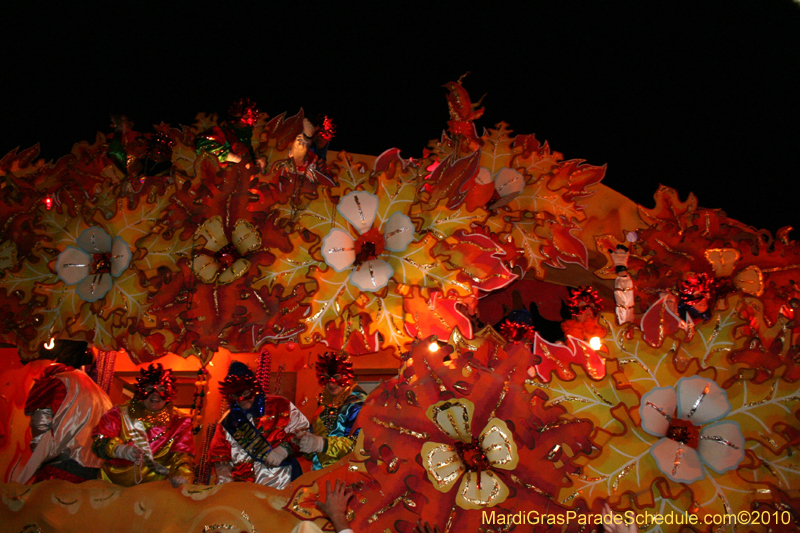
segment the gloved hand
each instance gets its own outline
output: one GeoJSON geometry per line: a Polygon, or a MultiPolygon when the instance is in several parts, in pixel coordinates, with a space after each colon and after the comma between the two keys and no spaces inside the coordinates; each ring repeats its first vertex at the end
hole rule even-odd
{"type": "Polygon", "coordinates": [[[214,464],[215,469],[217,477],[217,484],[222,484],[227,483],[233,481],[232,472],[232,465],[227,462],[219,462],[214,464]]]}
{"type": "Polygon", "coordinates": [[[132,462],[136,462],[144,458],[144,452],[139,448],[134,445],[128,444],[123,445],[118,445],[113,451],[113,455],[118,458],[127,460],[132,462]]]}
{"type": "Polygon", "coordinates": [[[318,453],[323,451],[325,443],[325,439],[307,431],[299,435],[296,440],[299,450],[304,453],[318,453]]]}
{"type": "Polygon", "coordinates": [[[176,488],[184,484],[188,483],[188,479],[185,478],[181,476],[176,476],[169,478],[169,479],[173,487],[176,488]]]}
{"type": "Polygon", "coordinates": [[[288,453],[286,449],[282,446],[276,446],[270,452],[265,459],[265,463],[269,466],[275,467],[279,465],[288,457],[288,453]]]}

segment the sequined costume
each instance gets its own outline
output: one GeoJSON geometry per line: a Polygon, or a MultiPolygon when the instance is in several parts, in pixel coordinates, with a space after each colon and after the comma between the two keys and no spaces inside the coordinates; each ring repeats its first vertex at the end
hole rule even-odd
{"type": "Polygon", "coordinates": [[[357,418],[366,397],[366,393],[354,384],[352,384],[336,397],[332,397],[324,390],[320,404],[312,419],[311,428],[314,434],[325,439],[323,451],[312,454],[308,454],[315,470],[331,465],[349,453],[354,449],[358,432],[352,433],[357,418]]]}
{"type": "Polygon", "coordinates": [[[292,442],[295,433],[308,431],[308,419],[288,400],[279,396],[265,395],[253,372],[243,363],[233,360],[226,377],[220,384],[220,391],[229,403],[230,409],[224,413],[215,431],[209,450],[209,463],[213,464],[217,473],[217,484],[232,481],[248,481],[281,489],[302,472],[295,458],[296,447],[292,442]]]}
{"type": "Polygon", "coordinates": [[[271,180],[276,187],[276,197],[285,201],[290,201],[294,204],[301,202],[301,196],[316,197],[318,184],[325,186],[336,186],[335,182],[327,173],[327,169],[324,159],[320,158],[315,152],[309,150],[302,163],[299,167],[291,157],[278,161],[273,165],[271,180]]]}
{"type": "Polygon", "coordinates": [[[85,373],[62,364],[54,364],[46,368],[29,393],[25,407],[25,413],[32,418],[32,426],[35,436],[31,443],[33,452],[27,463],[14,477],[16,481],[24,484],[30,480],[35,483],[49,479],[61,479],[76,483],[97,478],[102,461],[91,450],[92,442],[91,433],[95,425],[112,404],[105,392],[85,373]],[[34,420],[38,421],[38,431],[34,427],[34,420]]]}
{"type": "Polygon", "coordinates": [[[192,460],[195,453],[191,419],[172,405],[171,400],[175,393],[175,378],[170,370],[165,370],[161,364],[152,365],[146,370],[142,369],[136,385],[136,394],[127,404],[114,407],[103,416],[92,433],[94,440],[92,448],[97,455],[105,460],[101,472],[104,479],[120,485],[131,486],[145,482],[168,479],[176,486],[194,479],[192,460]]]}
{"type": "Polygon", "coordinates": [[[326,163],[328,147],[333,134],[333,124],[326,118],[325,122],[326,126],[320,130],[311,124],[310,120],[303,118],[302,131],[298,133],[291,147],[287,158],[275,162],[271,169],[271,175],[269,179],[273,197],[276,201],[285,202],[290,201],[294,209],[298,209],[304,202],[303,198],[307,199],[316,198],[318,186],[337,186],[336,179],[329,174],[326,163]]]}
{"type": "Polygon", "coordinates": [[[277,396],[265,396],[264,415],[255,417],[252,409],[246,412],[235,407],[225,413],[217,427],[209,451],[209,463],[230,462],[233,466],[233,481],[247,481],[282,489],[292,480],[293,460],[294,450],[290,440],[294,433],[308,429],[309,423],[305,416],[287,399],[277,396]],[[270,448],[278,446],[284,447],[288,453],[288,458],[279,466],[271,467],[256,458],[259,454],[250,443],[253,435],[249,435],[251,426],[255,428],[269,444],[270,448]],[[250,424],[236,424],[236,430],[233,419],[238,415],[245,415],[250,424]]]}
{"type": "Polygon", "coordinates": [[[93,448],[96,454],[106,460],[101,471],[103,479],[125,486],[132,486],[143,482],[158,481],[177,476],[192,480],[194,476],[193,471],[192,458],[195,452],[192,430],[191,419],[176,408],[169,404],[160,411],[154,413],[149,411],[136,399],[132,399],[126,404],[114,407],[103,416],[93,432],[94,442],[93,448]],[[128,460],[116,458],[113,453],[114,448],[120,445],[132,443],[133,437],[124,419],[125,417],[145,432],[154,460],[168,470],[168,474],[159,474],[147,463],[135,464],[128,460]]]}

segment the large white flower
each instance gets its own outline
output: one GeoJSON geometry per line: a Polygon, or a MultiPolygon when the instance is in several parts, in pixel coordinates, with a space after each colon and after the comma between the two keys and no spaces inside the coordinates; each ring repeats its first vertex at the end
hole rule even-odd
{"type": "Polygon", "coordinates": [[[653,389],[642,397],[640,410],[642,428],[652,435],[662,438],[652,446],[650,452],[656,461],[658,468],[671,480],[682,483],[691,483],[702,479],[705,475],[703,464],[717,473],[723,473],[736,468],[744,457],[744,437],[738,424],[734,421],[718,421],[732,410],[726,394],[714,381],[697,376],[679,379],[675,387],[661,387],[653,389]]]}
{"type": "Polygon", "coordinates": [[[55,268],[59,278],[68,285],[77,285],[76,294],[82,299],[89,302],[93,302],[105,296],[112,287],[113,279],[118,277],[128,268],[132,255],[128,244],[118,236],[112,239],[102,228],[92,227],[83,231],[76,241],[77,247],[70,245],[58,256],[55,268]]]}
{"type": "Polygon", "coordinates": [[[452,489],[458,479],[464,474],[456,496],[456,504],[463,509],[478,509],[497,505],[505,501],[510,491],[493,469],[513,470],[517,465],[519,458],[513,436],[505,422],[497,418],[492,418],[476,439],[472,434],[471,423],[475,404],[465,399],[438,402],[430,406],[425,414],[446,435],[456,442],[452,444],[433,442],[426,442],[421,449],[422,462],[429,479],[436,489],[444,493],[452,489]]]}
{"type": "Polygon", "coordinates": [[[322,251],[324,261],[338,273],[351,268],[350,282],[362,291],[375,292],[386,286],[394,271],[390,264],[378,257],[387,250],[393,252],[403,252],[413,239],[415,228],[410,218],[404,214],[396,212],[383,224],[383,228],[373,227],[379,206],[378,196],[365,191],[354,191],[343,197],[337,206],[337,210],[359,234],[355,239],[350,233],[338,228],[332,229],[323,240],[322,251]]]}

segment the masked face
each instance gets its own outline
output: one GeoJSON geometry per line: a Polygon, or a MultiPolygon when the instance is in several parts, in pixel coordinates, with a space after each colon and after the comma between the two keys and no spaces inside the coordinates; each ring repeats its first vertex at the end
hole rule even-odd
{"type": "Polygon", "coordinates": [[[310,142],[302,135],[304,134],[299,134],[296,138],[293,144],[292,151],[292,156],[296,158],[303,158],[307,155],[310,142]]]}
{"type": "Polygon", "coordinates": [[[238,406],[245,411],[250,409],[253,405],[255,396],[251,390],[247,389],[242,392],[235,400],[238,406]]]}
{"type": "Polygon", "coordinates": [[[350,383],[349,380],[344,379],[343,375],[338,373],[333,375],[323,375],[326,380],[325,388],[327,392],[333,396],[335,396],[342,392],[350,383]]]}
{"type": "Polygon", "coordinates": [[[142,389],[145,398],[142,402],[147,410],[154,412],[159,411],[165,407],[167,402],[167,391],[165,385],[158,385],[146,384],[142,389]]]}

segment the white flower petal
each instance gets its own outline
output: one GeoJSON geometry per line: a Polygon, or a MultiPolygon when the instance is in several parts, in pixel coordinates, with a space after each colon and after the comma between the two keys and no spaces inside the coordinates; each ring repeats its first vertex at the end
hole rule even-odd
{"type": "Polygon", "coordinates": [[[451,489],[465,469],[463,464],[454,446],[433,442],[425,442],[422,447],[421,454],[423,466],[427,473],[429,479],[435,488],[441,492],[446,492],[451,489]]]}
{"type": "Polygon", "coordinates": [[[495,189],[500,196],[500,199],[491,205],[489,209],[496,209],[507,204],[517,197],[524,189],[526,184],[524,176],[516,170],[508,168],[504,168],[499,171],[494,180],[495,185],[495,189]]]}
{"type": "Polygon", "coordinates": [[[55,267],[58,277],[68,285],[73,285],[78,283],[85,278],[89,274],[93,259],[91,255],[80,249],[74,246],[67,246],[65,250],[59,254],[55,267]]]}
{"type": "Polygon", "coordinates": [[[697,451],[686,445],[667,438],[663,438],[651,447],[650,452],[656,462],[659,469],[671,480],[681,483],[692,483],[703,478],[705,473],[697,451]]]}
{"type": "Polygon", "coordinates": [[[228,268],[221,272],[218,279],[218,283],[223,284],[227,284],[232,282],[246,274],[251,266],[249,260],[243,259],[238,259],[228,268]]]}
{"type": "Polygon", "coordinates": [[[474,404],[469,400],[463,398],[455,400],[445,400],[432,404],[426,411],[426,415],[431,422],[441,431],[453,440],[458,440],[467,443],[472,442],[472,429],[470,425],[474,411],[474,404]]]}
{"type": "Polygon", "coordinates": [[[341,272],[353,265],[356,255],[354,246],[355,242],[349,234],[343,230],[337,228],[330,231],[327,236],[323,239],[322,248],[322,253],[324,261],[337,272],[341,272]]]}
{"type": "Polygon", "coordinates": [[[234,246],[238,252],[242,255],[252,252],[260,248],[262,244],[262,239],[260,234],[253,224],[244,219],[239,219],[234,226],[232,233],[232,238],[234,246]]]}
{"type": "Polygon", "coordinates": [[[205,241],[205,249],[212,252],[218,251],[229,243],[225,233],[224,227],[221,216],[217,215],[205,221],[195,232],[195,238],[203,238],[205,241]]]}
{"type": "Polygon", "coordinates": [[[509,489],[501,479],[493,471],[484,471],[480,472],[480,485],[478,482],[478,472],[471,471],[466,473],[462,481],[456,496],[456,504],[460,507],[466,509],[481,509],[487,507],[492,507],[501,503],[509,496],[509,489]]]}
{"type": "Polygon", "coordinates": [[[641,426],[643,430],[652,435],[662,437],[666,435],[669,424],[669,420],[667,416],[672,417],[675,415],[677,403],[677,395],[673,387],[659,387],[651,390],[642,397],[639,411],[641,419],[641,426]]]}
{"type": "Polygon", "coordinates": [[[386,223],[383,230],[385,243],[384,246],[387,250],[398,252],[403,252],[414,238],[415,227],[409,217],[399,212],[395,212],[386,223]]]}
{"type": "Polygon", "coordinates": [[[511,432],[505,422],[497,418],[491,418],[481,433],[479,439],[480,445],[487,458],[494,468],[498,468],[508,470],[512,470],[516,467],[519,460],[518,451],[511,432]]]}
{"type": "Polygon", "coordinates": [[[475,183],[479,185],[486,185],[492,183],[493,179],[491,172],[488,168],[481,166],[475,179],[475,183]]]}
{"type": "Polygon", "coordinates": [[[507,167],[501,169],[494,178],[495,189],[502,199],[503,198],[512,194],[517,195],[523,191],[525,187],[525,179],[523,175],[516,170],[507,167]]]}
{"type": "Polygon", "coordinates": [[[111,257],[111,273],[112,277],[119,277],[122,273],[129,266],[132,254],[128,245],[121,237],[115,237],[112,242],[111,257]]]}
{"type": "Polygon", "coordinates": [[[351,282],[362,291],[367,292],[374,292],[379,290],[386,286],[393,273],[393,268],[385,261],[381,259],[374,259],[363,263],[353,270],[350,279],[351,282]]]}
{"type": "Polygon", "coordinates": [[[376,195],[363,191],[353,191],[342,198],[337,206],[339,212],[360,234],[364,234],[372,228],[376,216],[379,203],[379,199],[376,195]]]}
{"type": "Polygon", "coordinates": [[[111,275],[107,273],[96,275],[89,275],[79,283],[76,289],[76,294],[85,301],[92,302],[104,297],[108,293],[112,286],[112,279],[111,275]]]}
{"type": "Polygon", "coordinates": [[[205,254],[199,254],[193,259],[192,268],[196,276],[204,283],[212,283],[215,279],[220,268],[219,264],[211,257],[205,254]]]}
{"type": "Polygon", "coordinates": [[[82,249],[90,254],[105,253],[110,253],[112,246],[112,242],[111,238],[101,227],[94,226],[83,231],[75,243],[82,249]]]}
{"type": "Polygon", "coordinates": [[[686,378],[681,378],[676,385],[678,400],[678,418],[691,421],[695,426],[701,426],[722,418],[730,412],[731,406],[727,398],[727,394],[713,381],[699,376],[693,376],[686,378]]]}
{"type": "Polygon", "coordinates": [[[722,421],[704,427],[699,433],[700,439],[697,450],[701,460],[717,473],[722,473],[736,468],[745,457],[745,440],[738,423],[731,421],[722,421]]]}

